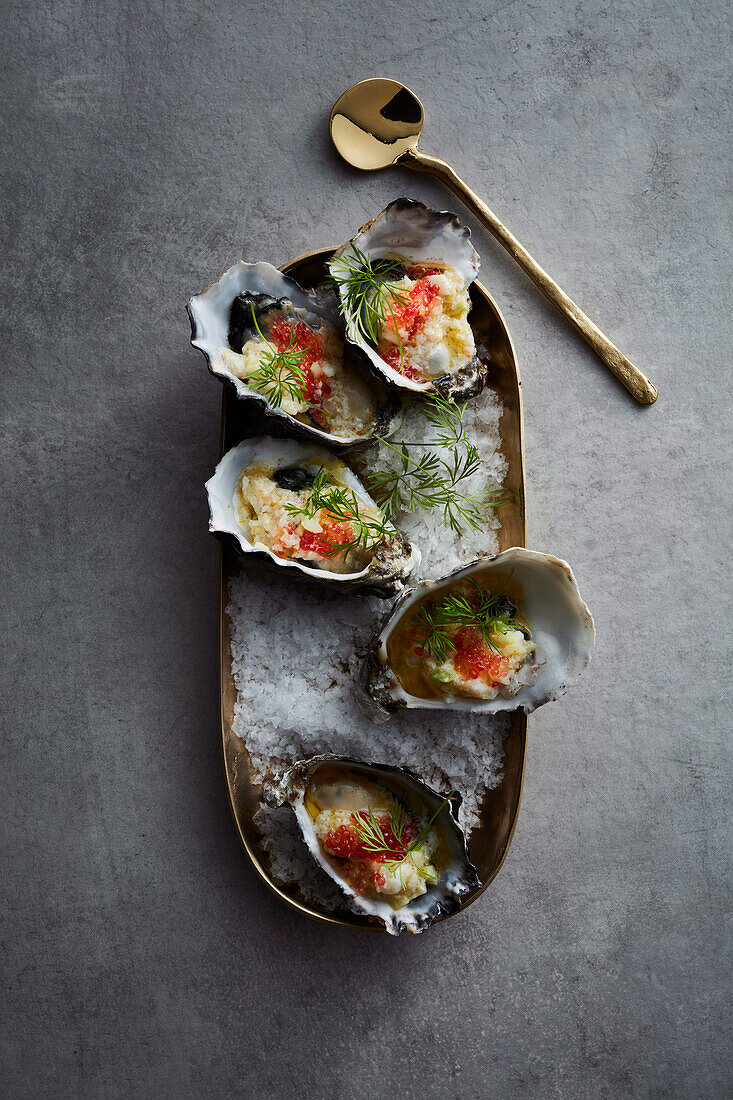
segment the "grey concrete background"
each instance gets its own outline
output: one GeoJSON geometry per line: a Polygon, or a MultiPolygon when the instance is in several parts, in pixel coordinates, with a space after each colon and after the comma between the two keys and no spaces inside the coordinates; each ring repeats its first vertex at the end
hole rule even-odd
{"type": "Polygon", "coordinates": [[[723,3],[667,0],[382,3],[69,2],[4,3],[3,87],[4,189],[2,412],[4,658],[2,764],[3,1003],[1,1092],[10,1097],[691,1097],[730,1096],[727,906],[730,898],[728,673],[730,436],[726,430],[729,344],[726,91],[729,44],[723,3]],[[189,344],[184,302],[241,256],[275,261],[339,240],[403,192],[439,205],[456,205],[426,177],[351,174],[330,152],[324,123],[334,98],[354,80],[377,73],[404,79],[426,102],[425,149],[450,161],[661,388],[657,407],[639,410],[485,233],[475,228],[485,281],[507,313],[525,384],[530,545],[569,558],[598,621],[598,645],[593,666],[570,696],[533,717],[523,806],[509,859],[489,893],[464,916],[415,939],[392,940],[331,932],[290,914],[258,884],[238,846],[225,803],[217,736],[216,547],[207,532],[203,484],[217,458],[220,389],[189,344]]]}

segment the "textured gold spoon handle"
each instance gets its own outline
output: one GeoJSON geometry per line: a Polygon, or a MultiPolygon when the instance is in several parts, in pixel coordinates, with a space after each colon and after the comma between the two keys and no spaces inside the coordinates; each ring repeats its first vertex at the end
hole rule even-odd
{"type": "Polygon", "coordinates": [[[435,174],[465,203],[517,262],[548,299],[566,318],[616,377],[641,405],[651,405],[657,399],[658,391],[648,378],[613,344],[546,272],[482,200],[463,181],[448,164],[441,160],[414,149],[405,152],[396,162],[417,171],[435,174]]]}

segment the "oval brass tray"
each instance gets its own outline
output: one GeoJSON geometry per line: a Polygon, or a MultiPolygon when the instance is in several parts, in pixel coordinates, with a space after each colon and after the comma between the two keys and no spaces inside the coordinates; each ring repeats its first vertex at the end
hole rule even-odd
{"type": "MultiPolygon", "coordinates": [[[[236,691],[231,668],[230,625],[226,610],[230,579],[243,568],[241,558],[228,546],[220,547],[219,634],[220,718],[224,763],[229,800],[238,835],[255,870],[267,887],[289,906],[308,917],[329,925],[375,931],[383,930],[346,910],[333,914],[304,899],[296,886],[278,882],[269,871],[269,858],[253,820],[261,799],[262,786],[253,781],[251,763],[244,743],[232,732],[236,691]]],[[[472,308],[470,317],[477,344],[483,343],[490,353],[489,385],[497,392],[505,408],[500,422],[501,448],[508,465],[505,486],[513,491],[514,502],[503,506],[497,513],[502,525],[498,532],[499,550],[526,544],[526,523],[521,385],[511,338],[496,303],[481,285],[475,282],[471,288],[472,308]]],[[[498,787],[487,792],[481,805],[480,824],[470,836],[471,857],[484,886],[464,899],[460,911],[471,905],[496,876],[507,853],[513,835],[521,797],[525,760],[527,719],[523,712],[514,713],[504,746],[503,777],[498,787]]],[[[263,422],[254,423],[245,405],[226,386],[222,403],[221,454],[245,437],[263,431],[263,422]]],[[[333,250],[322,250],[303,255],[283,266],[282,270],[307,288],[324,280],[326,263],[333,250]]]]}

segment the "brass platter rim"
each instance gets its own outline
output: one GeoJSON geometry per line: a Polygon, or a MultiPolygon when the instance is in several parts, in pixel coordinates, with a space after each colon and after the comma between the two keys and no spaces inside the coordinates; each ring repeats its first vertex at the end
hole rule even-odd
{"type": "MultiPolygon", "coordinates": [[[[238,812],[234,776],[226,755],[230,737],[239,741],[225,712],[225,678],[231,679],[231,657],[226,610],[228,599],[227,587],[230,575],[225,566],[232,553],[220,544],[219,553],[218,603],[218,677],[220,741],[228,804],[238,838],[257,876],[270,892],[292,910],[320,924],[357,931],[387,933],[383,927],[360,920],[356,915],[350,919],[314,909],[305,902],[285,892],[263,864],[243,826],[238,812]]],[[[518,446],[515,459],[519,467],[514,480],[518,490],[521,540],[514,539],[512,544],[526,546],[526,489],[522,386],[514,344],[502,313],[489,291],[477,280],[472,284],[485,301],[502,329],[509,349],[516,388],[515,396],[518,433],[518,446]]],[[[513,727],[504,742],[517,734],[521,743],[521,761],[515,781],[516,797],[502,850],[490,874],[482,877],[482,886],[466,898],[455,912],[441,915],[434,923],[438,923],[464,912],[483,894],[499,873],[507,857],[515,832],[521,805],[527,753],[527,717],[522,711],[513,713],[513,727]]],[[[334,252],[333,248],[309,250],[279,267],[283,273],[292,275],[294,270],[305,264],[327,259],[334,252]]],[[[228,391],[225,387],[222,396],[219,457],[224,453],[227,426],[227,405],[228,391]]],[[[506,781],[503,777],[496,790],[506,781]]],[[[482,830],[481,824],[472,835],[482,830]]]]}

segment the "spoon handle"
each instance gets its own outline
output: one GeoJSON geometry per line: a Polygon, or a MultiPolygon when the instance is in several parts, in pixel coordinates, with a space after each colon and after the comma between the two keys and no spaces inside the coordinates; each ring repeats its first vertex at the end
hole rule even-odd
{"type": "Polygon", "coordinates": [[[548,299],[565,317],[635,399],[642,405],[652,405],[657,398],[658,391],[648,378],[611,342],[538,263],[483,201],[464,182],[446,162],[411,148],[399,157],[397,163],[419,172],[432,173],[456,193],[517,262],[548,299]]]}

